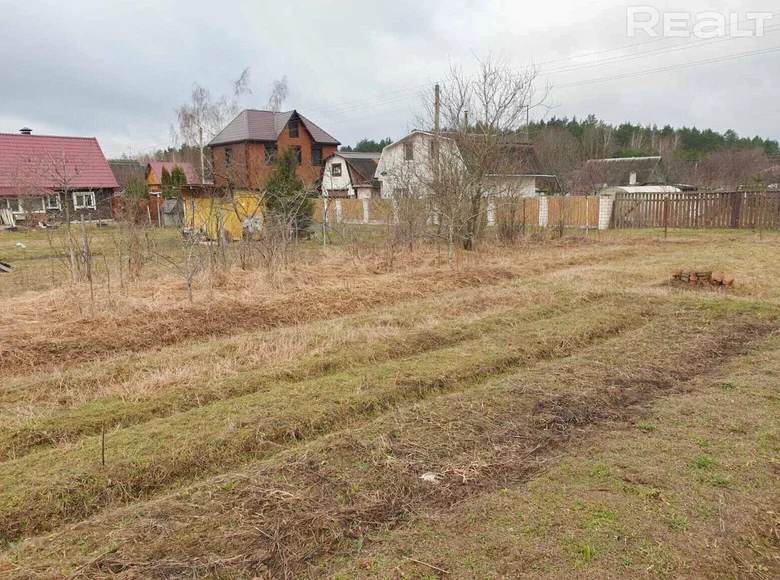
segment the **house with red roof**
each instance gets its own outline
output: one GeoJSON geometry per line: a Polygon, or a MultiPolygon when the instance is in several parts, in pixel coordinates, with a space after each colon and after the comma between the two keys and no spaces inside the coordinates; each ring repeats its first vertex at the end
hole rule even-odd
{"type": "Polygon", "coordinates": [[[297,111],[277,112],[251,109],[243,111],[208,144],[211,151],[214,182],[217,186],[231,186],[242,189],[261,189],[276,159],[277,151],[292,149],[297,156],[299,164],[297,174],[306,182],[312,185],[318,183],[322,174],[323,160],[335,152],[340,142],[297,111]]]}
{"type": "Polygon", "coordinates": [[[112,197],[119,185],[95,137],[80,137],[33,135],[31,129],[25,127],[17,134],[0,133],[0,210],[10,210],[16,220],[27,221],[32,225],[39,222],[61,222],[68,218],[72,221],[84,218],[88,220],[112,220],[112,197]]]}
{"type": "Polygon", "coordinates": [[[188,162],[151,162],[147,164],[145,178],[149,193],[153,195],[162,193],[162,182],[163,170],[171,174],[176,166],[180,168],[184,171],[187,180],[186,184],[199,184],[200,180],[196,171],[192,164],[188,162]]]}

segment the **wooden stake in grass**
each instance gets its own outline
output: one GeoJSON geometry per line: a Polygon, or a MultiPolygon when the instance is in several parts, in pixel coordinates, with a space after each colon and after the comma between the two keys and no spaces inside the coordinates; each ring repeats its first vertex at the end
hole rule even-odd
{"type": "Polygon", "coordinates": [[[105,424],[104,422],[101,426],[101,465],[105,467],[105,424]]]}
{"type": "Polygon", "coordinates": [[[667,239],[668,233],[669,206],[669,196],[667,193],[664,197],[663,221],[664,223],[664,238],[667,239]]]}

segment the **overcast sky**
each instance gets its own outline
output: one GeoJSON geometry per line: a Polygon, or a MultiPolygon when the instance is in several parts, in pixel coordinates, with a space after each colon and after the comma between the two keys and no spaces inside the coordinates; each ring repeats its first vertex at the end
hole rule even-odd
{"type": "MultiPolygon", "coordinates": [[[[647,71],[780,47],[780,16],[765,22],[765,36],[704,40],[693,37],[652,39],[641,31],[632,39],[627,34],[627,8],[643,1],[569,0],[538,2],[487,0],[300,1],[252,2],[149,1],[55,2],[0,0],[3,16],[0,31],[0,132],[14,132],[26,124],[36,133],[96,136],[108,157],[168,146],[175,108],[187,100],[195,80],[217,94],[224,92],[245,67],[251,68],[251,94],[242,97],[242,107],[263,108],[272,81],[286,74],[291,91],[283,109],[297,109],[345,144],[353,144],[360,138],[399,138],[413,125],[414,113],[420,106],[420,90],[442,77],[451,61],[472,68],[475,55],[498,54],[520,68],[530,61],[542,65],[542,80],[551,84],[555,116],[593,114],[615,124],[624,121],[734,129],[740,134],[780,139],[780,51],[648,74],[647,71]],[[597,79],[627,74],[635,76],[601,82],[597,79]]],[[[692,11],[691,30],[698,12],[713,11],[745,21],[748,12],[771,12],[774,1],[670,1],[652,0],[646,4],[664,12],[692,11]]]]}

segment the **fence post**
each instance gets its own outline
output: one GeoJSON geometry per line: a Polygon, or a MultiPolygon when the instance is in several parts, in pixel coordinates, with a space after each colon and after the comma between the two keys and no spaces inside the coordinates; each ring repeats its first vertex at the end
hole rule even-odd
{"type": "Polygon", "coordinates": [[[523,196],[522,203],[522,234],[524,238],[526,234],[526,204],[527,198],[523,196]]]}
{"type": "Polygon", "coordinates": [[[586,193],[585,198],[585,231],[586,235],[589,235],[589,197],[586,193]]]}
{"type": "Polygon", "coordinates": [[[758,219],[759,225],[759,240],[761,241],[763,240],[764,208],[765,204],[764,201],[766,196],[766,192],[761,192],[759,195],[758,219]]]}
{"type": "Polygon", "coordinates": [[[343,209],[342,199],[337,199],[336,202],[336,219],[337,223],[342,223],[343,209]]]}
{"type": "Polygon", "coordinates": [[[599,213],[598,230],[605,230],[609,229],[612,216],[612,212],[615,195],[614,193],[599,193],[599,213]]]}
{"type": "Polygon", "coordinates": [[[540,227],[545,227],[548,225],[549,209],[549,201],[546,195],[539,198],[539,211],[538,222],[540,227]]]}
{"type": "Polygon", "coordinates": [[[369,201],[368,199],[364,199],[363,201],[362,199],[363,207],[363,223],[365,224],[369,224],[370,220],[370,212],[369,201]]]}
{"type": "Polygon", "coordinates": [[[663,216],[664,230],[664,238],[667,239],[668,233],[669,206],[669,195],[665,193],[664,198],[664,212],[663,216]]]}
{"type": "Polygon", "coordinates": [[[328,198],[326,197],[321,198],[322,204],[322,230],[323,244],[323,248],[327,247],[327,238],[328,216],[328,198]]]}
{"type": "Polygon", "coordinates": [[[496,208],[495,203],[491,198],[488,202],[487,211],[487,226],[491,227],[495,226],[496,222],[496,208]]]}
{"type": "Polygon", "coordinates": [[[399,203],[398,199],[392,199],[393,224],[398,224],[400,220],[400,212],[399,203]]]}

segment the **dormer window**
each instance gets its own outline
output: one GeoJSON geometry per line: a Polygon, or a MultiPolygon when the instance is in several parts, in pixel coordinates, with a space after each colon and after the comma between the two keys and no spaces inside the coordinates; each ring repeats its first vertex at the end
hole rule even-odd
{"type": "Polygon", "coordinates": [[[297,119],[290,119],[288,123],[289,134],[290,138],[299,138],[299,125],[297,119]]]}

